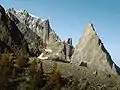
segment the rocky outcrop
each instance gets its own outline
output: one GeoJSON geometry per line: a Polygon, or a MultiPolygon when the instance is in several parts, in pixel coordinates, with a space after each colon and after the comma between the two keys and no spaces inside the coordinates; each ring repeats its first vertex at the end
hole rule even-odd
{"type": "Polygon", "coordinates": [[[70,62],[71,60],[72,55],[74,51],[74,48],[72,44],[72,38],[68,38],[67,42],[64,41],[63,43],[64,45],[63,53],[64,51],[66,61],[70,62]]]}
{"type": "Polygon", "coordinates": [[[81,67],[82,63],[85,63],[87,67],[100,70],[103,71],[114,73],[120,74],[119,72],[120,70],[117,66],[112,60],[110,55],[105,48],[101,40],[98,36],[92,23],[90,21],[85,29],[84,35],[81,37],[79,42],[75,49],[72,59],[71,63],[73,63],[77,65],[80,65],[81,67]]]}
{"type": "Polygon", "coordinates": [[[55,60],[56,61],[69,62],[71,61],[71,58],[74,51],[74,48],[72,44],[72,40],[70,37],[67,42],[63,41],[64,42],[58,42],[51,44],[47,45],[46,49],[47,47],[47,49],[53,51],[49,53],[46,53],[46,55],[48,58],[49,59],[55,60]],[[71,40],[71,43],[68,43],[69,40],[71,40]]]}
{"type": "Polygon", "coordinates": [[[0,20],[0,53],[11,52],[17,54],[27,55],[25,56],[29,55],[29,52],[26,40],[25,41],[24,37],[19,30],[13,21],[7,16],[3,7],[1,5],[0,7],[0,17],[1,15],[0,20]]]}
{"type": "Polygon", "coordinates": [[[49,42],[50,29],[49,20],[45,20],[42,24],[43,28],[43,41],[48,44],[49,42]]]}
{"type": "Polygon", "coordinates": [[[35,33],[24,23],[20,22],[18,18],[12,13],[15,12],[13,8],[12,10],[7,11],[8,16],[12,19],[12,21],[16,23],[16,25],[19,29],[23,35],[28,44],[29,49],[31,57],[32,56],[36,56],[40,55],[43,49],[43,41],[41,37],[40,37],[35,33]]]}

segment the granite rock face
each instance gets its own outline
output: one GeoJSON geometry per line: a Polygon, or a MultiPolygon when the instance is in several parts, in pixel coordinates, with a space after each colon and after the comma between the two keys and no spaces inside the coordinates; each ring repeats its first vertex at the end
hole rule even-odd
{"type": "Polygon", "coordinates": [[[28,44],[29,49],[31,57],[32,56],[38,56],[40,53],[41,55],[41,53],[43,49],[43,39],[40,37],[34,32],[24,23],[20,22],[18,18],[17,18],[13,12],[15,12],[14,9],[13,10],[7,11],[7,15],[11,18],[12,21],[16,23],[16,25],[20,31],[23,35],[28,44]]]}
{"type": "Polygon", "coordinates": [[[120,72],[120,70],[117,66],[113,61],[111,58],[110,54],[108,53],[103,44],[101,40],[98,36],[92,23],[90,21],[85,29],[84,35],[81,37],[79,42],[75,49],[74,53],[72,57],[71,63],[73,63],[77,65],[83,66],[83,63],[88,67],[95,69],[101,70],[102,71],[106,71],[108,72],[120,74],[119,70],[120,72]]]}
{"type": "Polygon", "coordinates": [[[4,8],[1,6],[0,7],[0,53],[11,52],[17,54],[29,55],[29,52],[26,40],[25,41],[24,37],[17,27],[15,23],[9,18],[5,12],[4,8]]]}

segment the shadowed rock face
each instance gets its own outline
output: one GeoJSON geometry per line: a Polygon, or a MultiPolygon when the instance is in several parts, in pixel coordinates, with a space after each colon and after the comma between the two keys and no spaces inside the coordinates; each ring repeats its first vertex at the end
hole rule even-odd
{"type": "Polygon", "coordinates": [[[3,14],[5,14],[5,10],[0,4],[0,12],[3,14]]]}
{"type": "Polygon", "coordinates": [[[0,20],[2,20],[4,15],[5,15],[5,11],[3,7],[0,5],[0,20]]]}
{"type": "Polygon", "coordinates": [[[106,71],[108,72],[120,74],[119,71],[120,69],[118,67],[114,67],[117,66],[113,64],[115,63],[113,62],[110,55],[105,48],[102,42],[98,36],[94,28],[92,23],[90,21],[85,29],[84,35],[81,37],[79,42],[75,49],[72,59],[71,63],[73,63],[79,66],[80,65],[82,64],[80,63],[86,63],[88,67],[95,69],[101,70],[102,71],[106,71]]]}
{"type": "Polygon", "coordinates": [[[68,38],[68,39],[67,43],[71,45],[72,45],[72,38],[68,38]]]}
{"type": "Polygon", "coordinates": [[[70,62],[71,60],[72,54],[73,56],[74,48],[72,44],[72,38],[68,38],[67,42],[63,42],[64,46],[63,52],[64,52],[65,57],[66,61],[70,62]]]}
{"type": "Polygon", "coordinates": [[[5,11],[3,7],[1,5],[0,8],[0,12],[1,16],[0,23],[0,53],[8,52],[12,52],[16,54],[18,54],[29,55],[29,51],[27,46],[27,42],[25,41],[24,37],[19,30],[15,24],[5,13],[5,11]]]}

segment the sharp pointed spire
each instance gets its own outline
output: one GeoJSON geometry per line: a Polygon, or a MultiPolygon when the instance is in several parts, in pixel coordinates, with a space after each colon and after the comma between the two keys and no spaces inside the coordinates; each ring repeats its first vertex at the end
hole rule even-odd
{"type": "Polygon", "coordinates": [[[89,21],[88,24],[90,26],[92,26],[93,25],[91,21],[89,21]]]}
{"type": "Polygon", "coordinates": [[[84,34],[85,36],[92,35],[96,35],[96,32],[93,25],[91,21],[90,20],[86,26],[84,34]]]}
{"type": "Polygon", "coordinates": [[[94,30],[95,31],[94,27],[91,21],[89,21],[86,28],[90,30],[94,30]]]}

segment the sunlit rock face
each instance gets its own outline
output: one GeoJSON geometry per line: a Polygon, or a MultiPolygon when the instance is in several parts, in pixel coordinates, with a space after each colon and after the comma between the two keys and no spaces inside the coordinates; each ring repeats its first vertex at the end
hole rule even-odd
{"type": "Polygon", "coordinates": [[[60,38],[57,35],[54,30],[51,29],[49,22],[49,20],[42,19],[36,16],[29,13],[25,10],[17,11],[13,8],[8,9],[6,10],[7,14],[16,25],[24,36],[28,44],[29,49],[32,56],[38,56],[42,53],[43,49],[47,46],[46,45],[55,43],[56,42],[61,42],[60,38]]]}
{"type": "Polygon", "coordinates": [[[83,35],[80,39],[78,44],[75,48],[74,54],[73,54],[72,58],[71,63],[75,63],[74,64],[79,66],[79,65],[81,66],[82,64],[80,63],[85,63],[87,67],[100,70],[103,71],[114,73],[118,73],[119,75],[119,69],[112,60],[110,55],[105,48],[101,40],[98,36],[92,23],[90,22],[89,22],[85,29],[85,31],[83,35]]]}
{"type": "MultiPolygon", "coordinates": [[[[27,12],[26,10],[17,11],[13,8],[9,8],[11,9],[6,10],[6,12],[10,12],[17,17],[20,22],[23,23],[29,27],[27,28],[29,28],[40,37],[42,38],[44,43],[50,44],[51,43],[60,42],[61,40],[55,32],[55,31],[51,29],[50,24],[48,19],[43,19],[36,16],[27,12]]],[[[16,22],[15,18],[14,21],[16,22]]]]}

